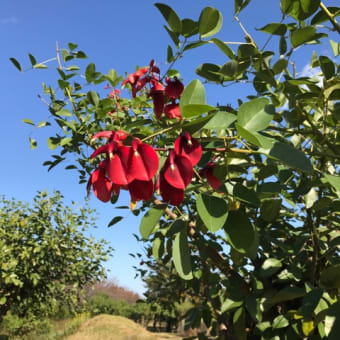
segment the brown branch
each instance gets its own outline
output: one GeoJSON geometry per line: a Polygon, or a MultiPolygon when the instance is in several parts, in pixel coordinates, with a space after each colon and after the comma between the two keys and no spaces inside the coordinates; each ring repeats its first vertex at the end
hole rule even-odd
{"type": "Polygon", "coordinates": [[[328,9],[324,4],[323,2],[320,2],[320,7],[322,10],[324,12],[331,22],[335,30],[340,34],[340,26],[336,20],[334,16],[328,9]]]}

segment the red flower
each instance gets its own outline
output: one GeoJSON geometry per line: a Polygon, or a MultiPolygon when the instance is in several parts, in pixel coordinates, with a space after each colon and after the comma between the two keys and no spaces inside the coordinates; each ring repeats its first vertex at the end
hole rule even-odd
{"type": "Polygon", "coordinates": [[[209,162],[199,173],[201,177],[206,177],[207,180],[209,184],[214,190],[219,192],[218,189],[222,184],[221,180],[217,177],[213,175],[214,168],[216,167],[216,164],[212,162],[209,162]]]}
{"type": "Polygon", "coordinates": [[[149,72],[149,67],[144,67],[129,75],[127,79],[123,81],[122,86],[123,87],[127,84],[129,83],[131,85],[132,91],[132,95],[135,99],[137,91],[141,89],[141,88],[145,85],[146,81],[143,86],[143,84],[140,80],[142,76],[149,72]]]}
{"type": "Polygon", "coordinates": [[[171,119],[175,118],[179,119],[183,119],[182,118],[179,106],[178,104],[173,103],[171,104],[167,104],[164,108],[164,112],[167,118],[171,119]]]}
{"type": "Polygon", "coordinates": [[[166,161],[162,170],[163,171],[164,179],[172,186],[178,189],[184,189],[188,186],[192,179],[193,173],[193,168],[191,163],[189,159],[184,156],[178,155],[172,150],[169,155],[166,161]]]}
{"type": "Polygon", "coordinates": [[[111,199],[112,191],[115,191],[116,195],[119,196],[119,186],[113,185],[110,180],[106,177],[106,166],[107,160],[100,162],[98,169],[94,170],[89,179],[87,186],[87,190],[89,191],[92,185],[95,196],[103,202],[107,202],[111,199]]]}
{"type": "Polygon", "coordinates": [[[158,178],[158,184],[160,192],[161,195],[163,200],[168,203],[176,206],[180,205],[184,198],[184,189],[178,189],[172,186],[168,183],[164,177],[164,174],[162,170],[158,178]]]}
{"type": "Polygon", "coordinates": [[[141,200],[146,201],[150,199],[152,197],[154,190],[153,180],[145,181],[137,180],[135,180],[128,184],[128,189],[130,193],[131,197],[131,200],[137,202],[135,201],[141,200]]]}
{"type": "Polygon", "coordinates": [[[165,95],[170,98],[175,99],[180,97],[184,89],[184,86],[176,77],[172,78],[167,77],[166,80],[167,85],[165,88],[165,95]]]}
{"type": "Polygon", "coordinates": [[[113,141],[114,140],[116,141],[121,140],[125,140],[127,136],[127,134],[125,131],[119,130],[117,131],[101,131],[92,136],[91,141],[92,142],[96,139],[101,138],[105,138],[109,140],[109,142],[113,141]]]}
{"type": "Polygon", "coordinates": [[[147,144],[142,143],[138,138],[133,138],[126,165],[128,170],[128,177],[141,181],[150,181],[154,177],[157,172],[159,164],[159,160],[157,154],[151,146],[147,144]]]}
{"type": "Polygon", "coordinates": [[[154,106],[154,111],[157,118],[159,120],[164,110],[164,86],[160,83],[157,81],[153,81],[153,86],[150,90],[150,96],[152,97],[154,106]]]}
{"type": "Polygon", "coordinates": [[[174,149],[177,155],[186,156],[191,162],[193,167],[194,166],[199,162],[202,154],[202,148],[198,141],[195,139],[191,137],[189,133],[184,131],[181,136],[177,138],[174,144],[174,149]]]}

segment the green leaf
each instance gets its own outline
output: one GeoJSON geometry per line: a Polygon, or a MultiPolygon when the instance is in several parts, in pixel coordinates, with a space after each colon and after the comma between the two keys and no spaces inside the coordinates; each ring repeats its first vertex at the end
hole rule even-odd
{"type": "Polygon", "coordinates": [[[300,0],[300,9],[299,14],[298,16],[299,20],[304,20],[311,16],[313,13],[317,11],[320,5],[320,0],[300,0]]]}
{"type": "Polygon", "coordinates": [[[170,238],[171,237],[176,234],[180,232],[181,230],[186,228],[187,224],[186,222],[180,219],[178,219],[172,223],[166,233],[166,237],[170,238]]]}
{"type": "Polygon", "coordinates": [[[199,33],[202,39],[203,38],[209,37],[218,33],[221,28],[223,19],[222,15],[217,9],[210,7],[205,7],[201,12],[199,19],[199,33]]]}
{"type": "Polygon", "coordinates": [[[327,312],[327,314],[325,318],[325,331],[327,338],[327,340],[337,340],[339,339],[340,329],[340,303],[339,301],[337,302],[332,304],[327,312]]]}
{"type": "Polygon", "coordinates": [[[251,132],[245,129],[238,124],[236,122],[235,127],[236,125],[238,135],[239,135],[245,139],[249,142],[259,147],[262,147],[266,149],[270,149],[273,145],[275,142],[275,140],[264,136],[259,133],[255,132],[251,132]]]}
{"type": "Polygon", "coordinates": [[[291,32],[291,43],[294,48],[299,46],[307,42],[311,41],[315,39],[316,28],[312,26],[308,26],[295,30],[291,32]]]}
{"type": "Polygon", "coordinates": [[[279,161],[284,164],[292,168],[310,173],[314,172],[313,171],[313,167],[310,161],[302,151],[295,148],[289,144],[278,142],[277,141],[271,149],[259,149],[259,151],[269,157],[279,161]]]}
{"type": "Polygon", "coordinates": [[[340,288],[340,264],[336,264],[338,265],[333,265],[325,269],[321,272],[320,279],[321,286],[327,288],[327,289],[334,288],[340,288]]]}
{"type": "Polygon", "coordinates": [[[270,34],[284,36],[287,30],[287,26],[285,24],[275,23],[270,23],[260,29],[262,31],[270,34]]]}
{"type": "Polygon", "coordinates": [[[40,121],[42,122],[39,122],[37,127],[40,128],[51,125],[49,122],[45,121],[40,121]]]}
{"type": "Polygon", "coordinates": [[[318,305],[321,299],[323,294],[323,290],[320,288],[315,288],[306,294],[303,299],[301,310],[301,312],[304,317],[305,318],[309,318],[313,316],[314,311],[318,305]]]}
{"type": "Polygon", "coordinates": [[[275,113],[275,107],[269,103],[269,99],[262,97],[251,100],[251,101],[244,103],[239,107],[238,116],[238,124],[250,132],[255,131],[259,131],[265,129],[270,123],[275,113]]]}
{"type": "Polygon", "coordinates": [[[232,247],[238,251],[238,252],[247,254],[252,248],[254,242],[256,238],[256,231],[254,227],[250,221],[248,217],[243,211],[238,210],[236,211],[230,211],[224,228],[228,240],[232,247]]]}
{"type": "Polygon", "coordinates": [[[215,43],[216,46],[227,56],[231,59],[234,59],[235,57],[233,50],[225,43],[219,39],[217,38],[213,38],[209,40],[214,43],[215,43]]]}
{"type": "Polygon", "coordinates": [[[220,83],[223,81],[223,77],[220,73],[220,65],[213,64],[209,63],[203,63],[198,66],[195,71],[198,75],[210,81],[214,81],[215,82],[220,83]]]}
{"type": "Polygon", "coordinates": [[[217,231],[223,227],[227,219],[228,215],[228,204],[224,199],[208,195],[200,194],[196,196],[196,205],[198,214],[209,231],[213,232],[217,231]]]}
{"type": "Polygon", "coordinates": [[[232,123],[236,121],[237,117],[237,116],[228,112],[224,111],[218,111],[212,115],[212,117],[203,127],[203,128],[212,130],[213,129],[225,129],[229,128],[232,123]]]}
{"type": "Polygon", "coordinates": [[[206,41],[199,41],[191,43],[190,43],[185,46],[183,50],[184,51],[185,51],[195,48],[200,47],[200,46],[208,44],[208,42],[206,41]]]}
{"type": "Polygon", "coordinates": [[[246,318],[245,311],[244,307],[240,307],[240,308],[236,310],[233,316],[233,326],[234,334],[236,335],[236,339],[241,340],[247,340],[246,323],[246,318]]]}
{"type": "Polygon", "coordinates": [[[94,91],[89,91],[87,95],[88,98],[91,104],[95,106],[98,106],[99,102],[99,98],[98,94],[94,91]]]}
{"type": "Polygon", "coordinates": [[[228,298],[223,303],[221,307],[221,312],[223,313],[229,310],[239,307],[243,304],[243,301],[235,301],[228,298]]]}
{"type": "Polygon", "coordinates": [[[334,187],[339,198],[340,198],[340,176],[337,176],[325,174],[324,177],[325,180],[334,187]]]}
{"type": "Polygon", "coordinates": [[[173,53],[172,49],[170,45],[168,45],[167,52],[167,62],[169,63],[173,61],[174,59],[173,53]]]}
{"type": "Polygon", "coordinates": [[[181,33],[182,29],[182,23],[176,12],[170,7],[168,5],[160,3],[153,4],[157,7],[172,30],[173,31],[177,33],[181,33]]]}
{"type": "Polygon", "coordinates": [[[180,103],[180,107],[181,113],[183,117],[190,117],[201,114],[214,109],[215,108],[206,104],[205,91],[204,87],[200,81],[196,79],[190,82],[185,88],[181,96],[180,103]],[[186,109],[185,106],[189,106],[186,109]]]}
{"type": "MultiPolygon", "coordinates": [[[[275,294],[272,298],[269,299],[269,303],[274,304],[286,301],[294,300],[298,298],[300,298],[306,295],[305,289],[303,288],[292,286],[286,286],[275,294]]],[[[274,267],[272,267],[272,269],[277,269],[274,267]]],[[[269,259],[272,260],[274,259],[269,259]]]]}
{"type": "Polygon", "coordinates": [[[35,149],[37,146],[37,141],[34,139],[30,137],[29,136],[30,148],[31,150],[35,149]]]}
{"type": "Polygon", "coordinates": [[[190,19],[183,19],[182,22],[182,32],[181,32],[184,37],[189,37],[198,33],[198,22],[196,22],[190,19]]]}
{"type": "Polygon", "coordinates": [[[12,57],[8,59],[10,59],[10,60],[17,69],[21,72],[23,72],[22,68],[20,64],[15,58],[12,57]]]}
{"type": "Polygon", "coordinates": [[[60,142],[60,146],[63,146],[69,144],[72,140],[72,138],[70,137],[66,137],[68,138],[62,138],[60,142]]]}
{"type": "Polygon", "coordinates": [[[157,237],[159,238],[155,238],[152,245],[152,253],[155,259],[158,260],[160,259],[164,251],[164,245],[161,238],[157,237]]]}
{"type": "Polygon", "coordinates": [[[166,206],[167,205],[159,205],[161,206],[154,207],[149,209],[148,211],[144,216],[141,221],[140,228],[140,233],[143,239],[147,240],[152,233],[156,225],[163,214],[165,210],[166,206]]]}
{"type": "Polygon", "coordinates": [[[58,111],[57,110],[56,115],[61,116],[68,117],[72,117],[72,113],[68,110],[66,109],[62,109],[58,111]]]}
{"type": "Polygon", "coordinates": [[[193,279],[190,251],[187,238],[187,230],[183,228],[176,236],[173,244],[173,248],[172,252],[174,265],[176,270],[181,278],[185,280],[189,280],[193,279]]]}
{"type": "Polygon", "coordinates": [[[320,67],[324,75],[327,80],[334,76],[335,72],[335,66],[331,59],[325,56],[321,56],[319,57],[320,67]]]}
{"type": "Polygon", "coordinates": [[[266,200],[262,202],[260,213],[261,218],[266,221],[269,222],[273,221],[278,217],[281,207],[282,200],[280,199],[278,200],[272,199],[268,200],[266,200]]]}
{"type": "MultiPolygon", "coordinates": [[[[312,18],[311,23],[313,25],[317,25],[324,22],[329,20],[329,18],[325,12],[322,9],[312,18]]],[[[328,11],[335,16],[335,17],[340,15],[340,7],[329,7],[327,6],[328,11]]]]}
{"type": "Polygon", "coordinates": [[[78,46],[79,45],[70,42],[69,44],[68,42],[68,46],[71,51],[77,48],[78,46]]]}
{"type": "Polygon", "coordinates": [[[48,69],[48,66],[44,64],[38,63],[40,64],[36,64],[32,67],[35,69],[48,69]]]}
{"type": "Polygon", "coordinates": [[[332,40],[330,40],[330,44],[335,58],[336,57],[339,55],[340,55],[340,43],[338,43],[332,40]]]}
{"type": "Polygon", "coordinates": [[[36,64],[36,60],[34,56],[32,54],[28,54],[32,67],[33,66],[36,64]]]}
{"type": "Polygon", "coordinates": [[[261,267],[260,275],[265,278],[268,277],[272,276],[274,274],[279,271],[282,266],[282,265],[281,261],[275,258],[269,258],[265,260],[261,267]]]}
{"type": "Polygon", "coordinates": [[[32,120],[28,119],[22,119],[22,123],[23,122],[27,124],[29,124],[35,126],[35,125],[32,120]]]}
{"type": "Polygon", "coordinates": [[[233,196],[243,202],[248,203],[257,207],[259,207],[261,203],[255,192],[251,189],[249,189],[239,183],[238,183],[234,186],[233,191],[233,196]]]}
{"type": "Polygon", "coordinates": [[[277,329],[284,328],[289,326],[289,321],[282,315],[278,315],[273,321],[272,327],[273,329],[277,329]]]}
{"type": "Polygon", "coordinates": [[[188,104],[183,106],[181,112],[182,116],[188,118],[196,116],[216,109],[215,107],[205,104],[188,104]]]}
{"type": "Polygon", "coordinates": [[[235,60],[230,60],[221,67],[220,72],[221,73],[225,76],[233,78],[238,72],[238,65],[239,65],[237,61],[235,60]]]}
{"type": "Polygon", "coordinates": [[[59,143],[55,143],[57,142],[53,139],[52,138],[48,138],[47,142],[49,149],[51,149],[53,151],[55,149],[59,146],[59,143]]]}
{"type": "Polygon", "coordinates": [[[122,216],[115,216],[109,223],[107,227],[110,227],[121,221],[123,218],[122,216]]]}

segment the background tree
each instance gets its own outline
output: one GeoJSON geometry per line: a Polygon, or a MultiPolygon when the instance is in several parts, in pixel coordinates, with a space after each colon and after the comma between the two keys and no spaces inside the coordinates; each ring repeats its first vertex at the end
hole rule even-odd
{"type": "Polygon", "coordinates": [[[95,226],[95,219],[92,215],[94,211],[88,207],[77,207],[73,201],[71,208],[63,205],[62,196],[59,192],[49,195],[45,192],[38,192],[31,205],[18,201],[1,197],[0,208],[0,315],[1,319],[8,311],[20,317],[25,317],[29,314],[35,317],[43,317],[53,314],[57,309],[58,305],[66,306],[72,311],[81,307],[82,290],[91,283],[103,278],[105,273],[103,264],[113,252],[104,240],[97,241],[84,235],[85,230],[95,226]]]}
{"type": "MultiPolygon", "coordinates": [[[[152,60],[150,65],[139,69],[123,80],[113,69],[102,75],[91,62],[85,70],[85,85],[77,66],[68,66],[70,61],[87,56],[73,44],[57,53],[60,96],[52,87],[45,86],[44,90],[49,99],[49,111],[62,131],[47,140],[51,149],[61,151],[44,164],[50,169],[66,160],[68,155],[77,155],[77,161],[66,167],[78,169],[81,183],[87,182],[99,199],[115,203],[121,190],[129,190],[135,215],[146,210],[140,226],[141,237],[147,242],[152,242],[153,255],[171,270],[175,268],[179,276],[193,288],[200,282],[206,282],[208,300],[211,299],[210,317],[203,316],[201,307],[195,306],[188,321],[194,326],[202,319],[206,322],[211,319],[216,332],[224,339],[276,339],[323,338],[336,339],[339,333],[340,305],[338,292],[340,279],[339,238],[340,183],[339,170],[340,147],[339,134],[339,64],[328,56],[311,54],[310,68],[318,70],[318,77],[308,76],[300,77],[292,60],[294,53],[307,49],[306,45],[323,43],[330,33],[333,39],[339,38],[340,28],[336,20],[340,7],[329,7],[319,0],[280,0],[282,21],[265,24],[256,36],[251,36],[240,19],[241,11],[251,2],[236,0],[235,5],[235,18],[244,34],[244,42],[227,42],[213,37],[222,27],[222,14],[215,8],[205,7],[198,19],[180,18],[174,10],[165,4],[155,4],[167,22],[166,28],[173,43],[167,50],[168,70],[163,74],[152,60]],[[239,99],[235,107],[206,104],[204,85],[197,79],[190,81],[184,88],[174,64],[190,50],[208,44],[216,46],[226,56],[226,63],[220,66],[209,61],[198,66],[196,73],[206,81],[222,87],[237,83],[250,84],[248,96],[239,99]],[[107,81],[113,92],[101,99],[94,86],[107,81]],[[257,42],[259,34],[267,34],[268,38],[261,48],[257,42]],[[122,85],[132,91],[132,98],[115,88],[122,85]],[[160,190],[162,201],[154,190],[154,186],[160,190]],[[86,92],[84,85],[93,87],[86,92]],[[142,202],[136,210],[136,201],[142,202]]],[[[340,52],[340,44],[330,39],[330,45],[336,58],[340,52]]],[[[121,217],[115,216],[110,225],[120,221],[121,217]]],[[[19,69],[21,64],[11,59],[19,69]]]]}

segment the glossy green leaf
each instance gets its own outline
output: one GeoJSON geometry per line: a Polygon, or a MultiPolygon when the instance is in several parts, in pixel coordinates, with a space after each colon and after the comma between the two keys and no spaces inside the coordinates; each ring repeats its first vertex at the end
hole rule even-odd
{"type": "Polygon", "coordinates": [[[243,202],[259,207],[261,203],[257,195],[254,190],[250,189],[249,189],[245,186],[239,183],[238,183],[234,186],[233,191],[233,196],[237,199],[243,202]]]}
{"type": "Polygon", "coordinates": [[[62,138],[59,144],[61,145],[59,146],[63,146],[68,144],[72,142],[72,138],[70,137],[66,137],[68,138],[62,138]]]}
{"type": "Polygon", "coordinates": [[[319,59],[320,67],[324,75],[327,80],[334,76],[335,72],[335,66],[331,59],[326,56],[320,56],[319,59]]]}
{"type": "Polygon", "coordinates": [[[340,302],[338,301],[330,306],[330,307],[325,318],[325,331],[327,338],[327,340],[338,340],[340,332],[340,302]]]}
{"type": "Polygon", "coordinates": [[[240,340],[247,340],[246,323],[246,316],[244,307],[239,307],[235,312],[233,316],[233,327],[234,333],[237,339],[240,340]]]}
{"type": "Polygon", "coordinates": [[[262,97],[251,100],[251,101],[244,103],[239,107],[238,116],[238,124],[248,131],[259,131],[265,129],[270,123],[275,113],[275,107],[269,103],[269,99],[262,97]]]}
{"type": "Polygon", "coordinates": [[[22,123],[23,122],[27,124],[33,125],[34,126],[35,125],[32,120],[28,119],[22,119],[22,123]]]}
{"type": "MultiPolygon", "coordinates": [[[[320,10],[312,19],[311,22],[312,25],[317,25],[329,20],[329,18],[325,12],[321,9],[320,10]]],[[[340,16],[340,7],[334,7],[330,6],[330,7],[327,6],[328,11],[333,15],[336,17],[336,16],[340,16]]]]}
{"type": "Polygon", "coordinates": [[[9,59],[17,69],[21,72],[23,71],[21,66],[20,63],[14,58],[13,57],[9,58],[9,59]]]}
{"type": "Polygon", "coordinates": [[[122,216],[115,216],[109,223],[107,227],[111,227],[121,221],[123,218],[122,216]]]}
{"type": "Polygon", "coordinates": [[[234,59],[235,57],[233,50],[225,43],[221,40],[217,38],[213,38],[209,40],[214,43],[223,53],[231,59],[234,59]]]}
{"type": "Polygon", "coordinates": [[[216,109],[215,107],[209,105],[203,104],[187,104],[182,107],[181,112],[182,116],[188,118],[196,116],[216,109]]]}
{"type": "Polygon", "coordinates": [[[237,116],[228,112],[224,111],[219,111],[215,113],[214,113],[212,117],[204,126],[205,129],[225,129],[229,128],[231,124],[235,122],[237,118],[237,116]]]}
{"type": "Polygon", "coordinates": [[[190,19],[183,19],[182,22],[182,32],[181,32],[184,37],[189,37],[198,33],[198,22],[196,22],[190,19]]]}
{"type": "Polygon", "coordinates": [[[95,106],[98,106],[100,100],[98,94],[94,91],[89,91],[87,95],[88,98],[91,104],[95,106]]]}
{"type": "Polygon", "coordinates": [[[37,63],[35,58],[32,54],[28,54],[32,67],[33,66],[37,63]]]}
{"type": "Polygon", "coordinates": [[[336,57],[339,55],[340,55],[340,43],[338,43],[332,40],[330,40],[330,44],[335,58],[336,57]]]}
{"type": "Polygon", "coordinates": [[[53,150],[57,148],[59,144],[60,143],[56,143],[56,141],[51,138],[48,138],[47,142],[49,149],[53,150]]]}
{"type": "Polygon", "coordinates": [[[140,228],[140,233],[143,239],[147,240],[152,233],[156,225],[159,221],[165,210],[166,206],[167,205],[161,205],[156,207],[150,208],[147,212],[143,217],[141,221],[140,228]]]}
{"type": "Polygon", "coordinates": [[[173,246],[172,252],[174,265],[177,272],[181,278],[185,280],[189,280],[193,279],[190,251],[187,238],[187,230],[183,228],[176,236],[174,241],[173,246]]]}
{"type": "Polygon", "coordinates": [[[203,38],[204,38],[212,36],[219,32],[220,28],[221,30],[223,18],[221,13],[216,9],[211,7],[205,7],[201,12],[199,19],[199,33],[202,39],[203,38]]]}
{"type": "Polygon", "coordinates": [[[273,329],[277,329],[284,328],[289,326],[289,321],[282,315],[278,315],[273,321],[272,327],[273,329]]]}
{"type": "Polygon", "coordinates": [[[247,254],[252,248],[255,238],[256,231],[253,225],[250,221],[247,215],[241,210],[235,211],[230,211],[226,222],[224,226],[224,230],[226,234],[228,240],[232,247],[238,251],[238,252],[247,254]]]}
{"type": "Polygon", "coordinates": [[[161,238],[157,237],[159,238],[155,238],[152,245],[152,253],[155,259],[158,260],[161,258],[164,250],[164,244],[161,238]]]}
{"type": "Polygon", "coordinates": [[[320,279],[321,286],[329,289],[330,288],[340,288],[340,264],[336,264],[338,265],[333,265],[325,269],[321,272],[320,279]]]}
{"type": "Polygon", "coordinates": [[[339,198],[340,198],[340,176],[337,176],[326,174],[325,173],[324,177],[326,181],[334,187],[339,198]]]}
{"type": "Polygon", "coordinates": [[[176,12],[170,7],[168,5],[160,3],[155,3],[154,5],[156,6],[161,13],[171,29],[173,31],[177,33],[181,33],[182,29],[182,23],[176,12]]]}
{"type": "Polygon", "coordinates": [[[305,319],[306,318],[311,318],[313,315],[314,311],[318,305],[321,299],[323,294],[323,290],[320,288],[315,288],[309,292],[304,296],[302,305],[301,312],[305,319]]]}
{"type": "Polygon", "coordinates": [[[260,29],[263,32],[275,35],[279,35],[282,36],[286,34],[287,28],[285,24],[275,23],[270,23],[260,29]]]}
{"type": "Polygon", "coordinates": [[[280,210],[282,201],[281,199],[277,200],[269,199],[271,200],[266,200],[262,202],[260,213],[261,218],[266,221],[269,222],[273,221],[278,217],[280,210]]]}
{"type": "Polygon", "coordinates": [[[176,234],[180,232],[181,230],[186,229],[188,223],[180,219],[178,219],[172,223],[166,233],[166,237],[170,237],[169,238],[176,234]]]}
{"type": "Polygon", "coordinates": [[[288,166],[295,169],[307,172],[308,173],[313,173],[313,167],[310,161],[302,151],[295,148],[289,144],[278,142],[276,142],[272,148],[268,149],[260,149],[259,151],[264,154],[271,158],[275,159],[288,166]]]}
{"type": "Polygon", "coordinates": [[[29,136],[30,148],[31,150],[35,149],[37,146],[37,141],[34,139],[30,137],[29,136]]]}
{"type": "Polygon", "coordinates": [[[307,42],[311,41],[315,39],[316,28],[312,26],[308,26],[292,31],[290,39],[291,39],[291,43],[293,47],[297,47],[307,42]]]}
{"type": "Polygon", "coordinates": [[[225,312],[241,306],[243,303],[243,301],[235,301],[231,299],[226,299],[223,303],[221,307],[221,312],[223,313],[225,312]]]}
{"type": "Polygon", "coordinates": [[[219,83],[221,83],[223,81],[223,77],[220,73],[220,68],[222,68],[218,65],[209,63],[203,63],[205,64],[200,64],[195,71],[200,76],[206,79],[206,80],[213,81],[219,83]]]}
{"type": "Polygon", "coordinates": [[[38,64],[36,64],[32,67],[35,69],[48,69],[48,66],[44,64],[40,63],[38,64]]]}
{"type": "Polygon", "coordinates": [[[72,113],[68,110],[66,109],[62,109],[58,111],[57,110],[56,115],[63,117],[72,117],[72,113]]]}
{"type": "Polygon", "coordinates": [[[218,197],[208,195],[200,194],[196,196],[196,205],[198,214],[209,231],[215,232],[221,229],[224,225],[227,219],[228,215],[228,206],[227,202],[223,199],[218,197]]]}
{"type": "Polygon", "coordinates": [[[261,267],[261,271],[260,272],[261,277],[269,277],[279,271],[282,266],[282,265],[281,261],[275,258],[269,258],[265,260],[261,267]]]}
{"type": "Polygon", "coordinates": [[[274,139],[267,137],[264,136],[257,132],[251,132],[243,128],[243,127],[236,123],[235,126],[236,126],[238,135],[242,137],[248,141],[248,142],[253,144],[259,147],[262,147],[266,149],[269,149],[274,145],[275,141],[274,139]]]}
{"type": "Polygon", "coordinates": [[[237,61],[235,60],[230,60],[221,67],[220,72],[221,73],[225,76],[230,77],[232,78],[236,76],[238,72],[238,65],[239,65],[237,61]]]}

